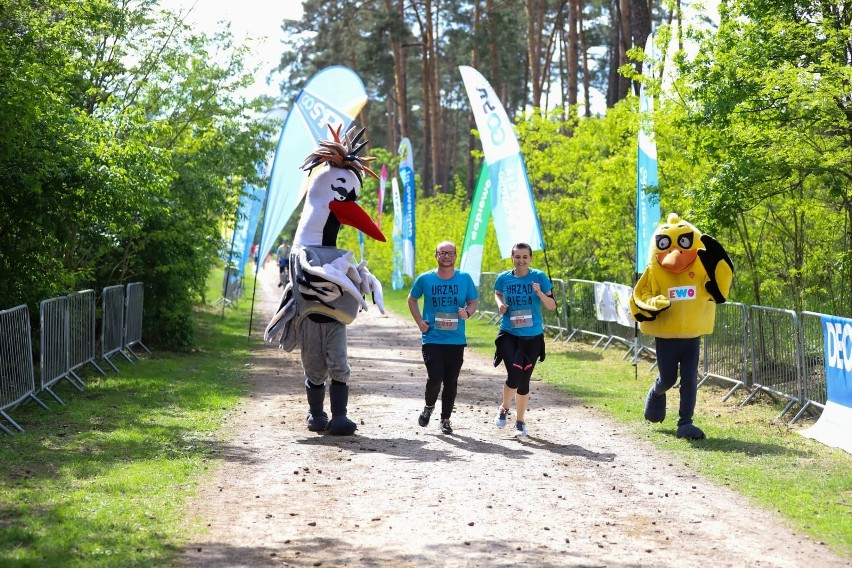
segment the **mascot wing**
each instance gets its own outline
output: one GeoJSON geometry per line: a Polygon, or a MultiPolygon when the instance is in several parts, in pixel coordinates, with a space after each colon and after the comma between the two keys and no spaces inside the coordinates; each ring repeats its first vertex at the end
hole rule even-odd
{"type": "MultiPolygon", "coordinates": [[[[359,287],[363,282],[356,265],[352,264],[353,252],[347,251],[344,255],[337,258],[331,262],[320,266],[311,266],[305,257],[301,267],[303,271],[312,276],[310,290],[301,290],[303,294],[309,293],[327,301],[335,300],[341,293],[347,293],[357,299],[363,310],[367,310],[368,306],[364,300],[359,287]]],[[[300,258],[300,263],[304,256],[304,251],[300,258]]]]}
{"type": "Polygon", "coordinates": [[[651,272],[657,267],[652,265],[647,268],[634,288],[629,300],[629,305],[631,313],[635,320],[639,322],[655,320],[658,314],[669,308],[671,304],[670,300],[663,295],[659,294],[655,294],[651,287],[651,272]]]}
{"type": "Polygon", "coordinates": [[[367,261],[365,259],[355,267],[360,277],[360,291],[363,296],[371,295],[374,303],[377,305],[381,314],[385,314],[383,299],[383,289],[381,283],[367,268],[367,261]]]}
{"type": "Polygon", "coordinates": [[[267,326],[264,333],[264,340],[268,342],[273,342],[278,335],[281,335],[279,346],[286,351],[292,351],[298,344],[299,340],[297,327],[295,323],[298,319],[299,309],[293,295],[292,283],[288,283],[283,295],[279,308],[267,326]]]}
{"type": "Polygon", "coordinates": [[[698,250],[698,255],[708,275],[708,281],[705,285],[706,290],[717,304],[724,303],[727,299],[732,281],[734,268],[730,258],[722,245],[712,237],[702,234],[701,239],[704,248],[698,250]]]}

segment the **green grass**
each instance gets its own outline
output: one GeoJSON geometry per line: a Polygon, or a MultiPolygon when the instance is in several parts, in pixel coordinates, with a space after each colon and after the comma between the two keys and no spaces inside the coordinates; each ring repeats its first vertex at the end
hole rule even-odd
{"type": "MultiPolygon", "coordinates": [[[[677,461],[741,494],[748,500],[766,509],[777,511],[793,525],[816,541],[825,543],[842,556],[852,555],[852,455],[799,435],[796,431],[812,422],[788,426],[789,414],[779,421],[780,407],[763,396],[743,407],[739,405],[745,395],[741,390],[722,404],[721,399],[727,391],[720,385],[706,384],[700,388],[695,420],[707,435],[707,440],[692,442],[675,438],[677,403],[677,392],[672,392],[669,404],[669,417],[663,424],[653,425],[643,420],[644,398],[657,374],[649,372],[651,364],[641,360],[637,368],[623,360],[624,348],[611,346],[607,351],[574,341],[569,344],[547,340],[547,359],[536,367],[536,377],[563,390],[566,394],[602,411],[622,424],[626,432],[646,438],[677,461]]],[[[485,355],[492,356],[497,328],[475,317],[467,326],[469,347],[485,355]]],[[[386,291],[385,301],[388,309],[410,318],[406,303],[407,291],[386,291]]]]}
{"type": "MultiPolygon", "coordinates": [[[[63,381],[55,389],[67,406],[61,406],[45,394],[39,396],[52,408],[49,412],[30,402],[9,413],[26,429],[26,433],[0,437],[0,566],[168,566],[177,546],[187,538],[183,505],[212,463],[209,441],[222,423],[223,415],[237,404],[245,392],[242,372],[250,356],[247,334],[250,298],[244,298],[236,308],[227,308],[223,319],[221,306],[206,305],[197,311],[197,349],[186,353],[156,352],[133,365],[120,357],[113,358],[121,373],[86,372],[87,389],[80,393],[63,381]]],[[[209,297],[218,298],[222,271],[211,275],[209,297]]]]}

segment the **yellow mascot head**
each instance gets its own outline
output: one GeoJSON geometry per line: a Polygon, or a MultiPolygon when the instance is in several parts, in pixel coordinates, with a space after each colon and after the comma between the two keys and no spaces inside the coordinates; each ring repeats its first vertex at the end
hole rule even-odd
{"type": "Polygon", "coordinates": [[[660,225],[656,230],[651,240],[649,257],[654,259],[662,268],[673,273],[681,273],[688,269],[695,261],[698,256],[698,250],[702,247],[701,234],[696,227],[680,218],[677,213],[670,213],[665,224],[660,225]]]}

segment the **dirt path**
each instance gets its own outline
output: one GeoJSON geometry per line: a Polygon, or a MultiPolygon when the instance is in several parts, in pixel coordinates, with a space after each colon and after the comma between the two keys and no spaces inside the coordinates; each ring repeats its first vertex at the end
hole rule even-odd
{"type": "MultiPolygon", "coordinates": [[[[503,379],[486,358],[467,352],[460,383],[452,435],[440,435],[435,418],[427,429],[417,426],[417,415],[422,408],[425,373],[420,356],[419,333],[411,320],[381,315],[374,307],[349,327],[351,367],[349,416],[360,425],[354,437],[335,437],[307,432],[305,425],[306,402],[298,353],[286,353],[269,346],[258,353],[250,377],[253,394],[228,422],[219,453],[225,461],[189,511],[209,525],[209,533],[187,547],[180,559],[187,567],[282,566],[704,566],[834,567],[852,564],[792,531],[779,516],[746,506],[743,498],[696,475],[644,441],[622,433],[618,425],[539,382],[533,385],[532,407],[527,418],[530,436],[522,441],[492,425],[503,379]]],[[[258,341],[281,292],[270,269],[258,286],[263,301],[255,306],[255,331],[258,341]]]]}

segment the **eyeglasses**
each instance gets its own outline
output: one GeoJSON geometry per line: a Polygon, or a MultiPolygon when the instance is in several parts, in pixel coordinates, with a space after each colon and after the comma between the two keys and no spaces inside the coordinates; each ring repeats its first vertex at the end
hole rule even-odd
{"type": "Polygon", "coordinates": [[[435,256],[444,257],[451,257],[456,256],[456,252],[454,251],[437,251],[435,256]]]}

